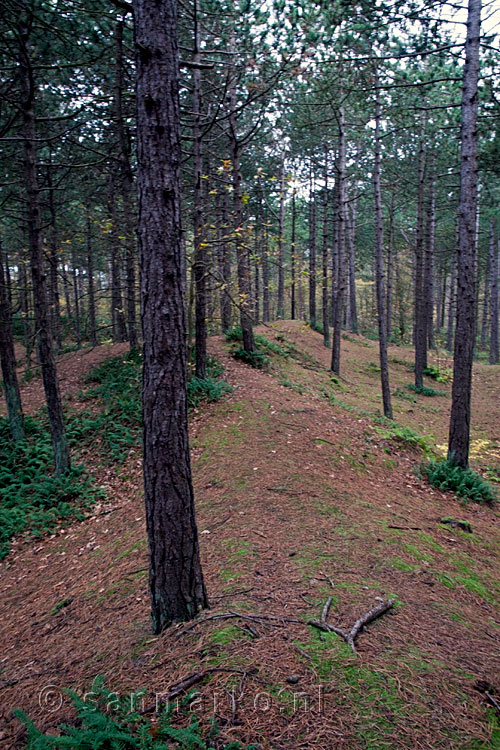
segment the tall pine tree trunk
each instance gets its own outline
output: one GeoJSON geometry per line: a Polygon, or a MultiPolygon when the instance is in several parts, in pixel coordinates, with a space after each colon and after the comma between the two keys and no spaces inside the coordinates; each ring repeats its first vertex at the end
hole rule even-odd
{"type": "Polygon", "coordinates": [[[317,323],[316,314],[316,204],[314,195],[312,171],[311,175],[309,195],[309,319],[311,327],[315,328],[317,323]]]}
{"type": "Polygon", "coordinates": [[[452,351],[453,347],[454,322],[455,316],[456,286],[456,272],[457,266],[456,251],[454,247],[451,261],[450,280],[450,285],[448,303],[447,332],[446,347],[447,351],[452,351]]]}
{"type": "Polygon", "coordinates": [[[387,301],[386,308],[387,330],[387,339],[389,340],[392,335],[392,310],[393,288],[393,257],[394,235],[394,205],[395,193],[393,189],[391,195],[391,199],[389,217],[389,232],[387,254],[387,301]]]}
{"type": "Polygon", "coordinates": [[[121,273],[120,221],[116,199],[115,188],[116,179],[114,175],[109,178],[107,199],[109,216],[111,224],[110,233],[109,232],[111,255],[111,312],[113,335],[114,340],[118,342],[123,342],[127,340],[127,334],[123,303],[121,273]]]}
{"type": "Polygon", "coordinates": [[[88,302],[89,324],[89,336],[92,346],[98,346],[96,314],[95,292],[94,273],[94,263],[92,241],[92,225],[90,212],[90,208],[87,206],[87,224],[86,228],[87,238],[87,266],[88,288],[88,302]]]}
{"type": "Polygon", "coordinates": [[[492,218],[490,220],[490,228],[489,251],[486,260],[485,268],[484,289],[483,308],[481,330],[481,337],[480,348],[484,351],[487,347],[487,342],[488,324],[490,308],[490,300],[492,273],[493,268],[492,259],[494,256],[494,247],[495,243],[494,230],[494,222],[492,218]]]}
{"type": "Polygon", "coordinates": [[[358,334],[358,317],[356,291],[355,263],[356,233],[356,214],[357,198],[355,194],[351,204],[351,211],[347,210],[346,214],[349,243],[349,299],[350,321],[350,330],[354,333],[358,334]]]}
{"type": "Polygon", "coordinates": [[[261,238],[262,238],[261,254],[262,272],[262,286],[263,318],[263,322],[270,322],[269,280],[268,247],[268,226],[266,212],[263,202],[263,194],[262,189],[259,189],[259,198],[261,205],[261,214],[263,222],[261,238]]]}
{"type": "Polygon", "coordinates": [[[58,282],[58,266],[59,262],[58,251],[57,223],[54,196],[54,190],[52,178],[52,155],[49,151],[49,165],[47,171],[47,182],[49,206],[50,222],[50,296],[52,312],[52,330],[55,346],[56,353],[60,352],[62,347],[61,326],[61,319],[59,293],[58,282]]]}
{"type": "Polygon", "coordinates": [[[12,323],[12,311],[8,293],[8,289],[2,254],[0,252],[0,359],[4,388],[4,393],[7,409],[10,432],[14,441],[21,441],[25,439],[24,419],[17,376],[12,323]]]}
{"type": "Polygon", "coordinates": [[[340,106],[338,112],[339,142],[339,148],[337,164],[337,246],[338,260],[334,314],[332,337],[333,341],[331,365],[331,370],[340,375],[341,343],[341,335],[344,311],[346,280],[345,257],[346,226],[346,188],[345,183],[346,161],[346,145],[344,107],[340,106]]]}
{"type": "Polygon", "coordinates": [[[386,337],[387,329],[385,303],[386,299],[384,279],[384,235],[381,180],[381,148],[380,125],[381,114],[380,97],[377,78],[375,121],[375,154],[373,174],[373,180],[375,211],[375,269],[378,322],[380,367],[384,416],[390,419],[393,417],[390,391],[387,352],[387,341],[386,337]]]}
{"type": "Polygon", "coordinates": [[[126,326],[131,349],[136,349],[138,345],[136,311],[136,300],[135,287],[136,281],[135,258],[135,250],[136,246],[135,237],[134,217],[131,202],[131,195],[133,184],[133,176],[129,154],[129,144],[124,119],[122,103],[124,82],[123,43],[123,21],[118,21],[115,27],[115,73],[114,106],[115,125],[120,153],[120,170],[121,190],[123,205],[123,217],[126,239],[126,326]]]}
{"type": "Polygon", "coordinates": [[[285,182],[284,159],[282,159],[280,170],[280,192],[279,215],[278,242],[278,288],[277,311],[277,319],[284,319],[284,232],[285,210],[285,182]]]}
{"type": "Polygon", "coordinates": [[[134,0],[136,67],[139,227],[141,306],[143,341],[143,456],[146,518],[150,555],[149,580],[154,633],[159,633],[175,621],[192,619],[208,603],[202,574],[195,514],[188,439],[187,408],[186,328],[184,298],[185,279],[181,230],[179,88],[177,29],[177,8],[175,0],[134,0]]]}
{"type": "Polygon", "coordinates": [[[70,469],[70,459],[64,424],[63,411],[57,376],[55,356],[53,350],[47,284],[44,260],[40,200],[40,192],[38,184],[36,143],[37,139],[34,103],[36,94],[33,72],[30,62],[29,39],[30,21],[19,24],[21,82],[22,86],[22,107],[24,150],[24,179],[28,202],[28,214],[27,218],[29,238],[31,274],[32,279],[35,321],[38,340],[38,352],[48,413],[49,423],[54,454],[56,475],[60,476],[70,469]]]}
{"type": "Polygon", "coordinates": [[[206,341],[207,337],[206,322],[206,254],[203,233],[204,224],[203,217],[202,166],[203,162],[201,120],[201,71],[199,66],[201,59],[199,13],[199,0],[194,0],[193,12],[194,36],[193,61],[195,65],[192,81],[193,85],[193,97],[192,102],[194,123],[193,128],[194,201],[194,263],[193,267],[195,282],[195,376],[203,380],[206,376],[206,341]]]}
{"type": "Polygon", "coordinates": [[[295,189],[292,190],[292,220],[291,243],[291,319],[295,321],[296,315],[296,202],[295,189]]]}
{"type": "Polygon", "coordinates": [[[494,244],[490,248],[490,261],[492,270],[491,275],[490,310],[490,333],[489,364],[499,364],[499,284],[500,262],[500,241],[499,239],[497,252],[496,256],[494,244]]]}
{"type": "Polygon", "coordinates": [[[225,333],[231,327],[231,301],[229,290],[231,279],[231,264],[230,247],[228,239],[228,195],[224,187],[223,192],[222,202],[218,191],[216,199],[216,220],[218,248],[219,271],[221,279],[221,287],[219,296],[220,300],[220,312],[222,333],[225,333]]]}
{"type": "Polygon", "coordinates": [[[418,389],[423,387],[423,372],[427,365],[427,312],[425,282],[424,214],[425,168],[426,162],[425,139],[425,112],[422,116],[418,160],[417,224],[416,229],[415,256],[415,275],[414,334],[415,356],[415,385],[418,389]]]}
{"type": "Polygon", "coordinates": [[[434,317],[434,256],[435,234],[435,185],[434,178],[431,178],[430,191],[427,208],[427,229],[425,251],[424,276],[424,290],[427,332],[427,343],[430,348],[435,348],[433,323],[434,317]]]}
{"type": "Polygon", "coordinates": [[[236,93],[232,84],[230,94],[230,100],[229,133],[231,153],[233,186],[233,196],[234,230],[236,250],[240,316],[244,351],[251,354],[255,349],[252,322],[250,315],[251,307],[251,291],[250,270],[247,250],[245,243],[243,228],[243,209],[241,163],[241,154],[242,146],[238,139],[236,121],[236,93]]]}
{"type": "Polygon", "coordinates": [[[463,468],[467,468],[469,458],[472,370],[475,339],[475,301],[476,214],[477,204],[477,118],[481,0],[469,0],[468,7],[467,35],[465,49],[466,55],[464,68],[461,116],[461,176],[460,181],[457,310],[454,356],[454,368],[448,451],[448,460],[463,468]]]}
{"type": "Polygon", "coordinates": [[[323,205],[323,225],[322,248],[322,313],[323,335],[323,342],[326,347],[330,346],[329,324],[328,305],[328,147],[326,143],[324,145],[324,182],[323,205]]]}

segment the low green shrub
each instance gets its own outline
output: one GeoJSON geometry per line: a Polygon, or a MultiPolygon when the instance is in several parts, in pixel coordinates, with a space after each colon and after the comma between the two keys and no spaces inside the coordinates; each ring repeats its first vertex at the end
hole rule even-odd
{"type": "MultiPolygon", "coordinates": [[[[53,477],[53,453],[46,415],[42,413],[39,417],[26,417],[26,440],[18,443],[12,442],[7,420],[0,418],[0,559],[8,555],[12,537],[26,532],[36,537],[51,530],[62,520],[83,518],[95,501],[104,497],[104,492],[94,484],[82,465],[74,464],[72,470],[62,477],[53,477]]],[[[116,463],[125,460],[131,447],[139,445],[142,419],[141,396],[141,355],[137,352],[131,352],[126,355],[106,360],[91,371],[84,381],[92,386],[79,396],[85,400],[97,400],[101,408],[97,411],[67,411],[65,420],[67,439],[71,448],[78,449],[91,445],[107,462],[116,463]]],[[[212,357],[207,362],[208,377],[202,380],[192,377],[187,388],[188,405],[195,408],[202,400],[215,401],[231,390],[230,386],[218,377],[222,372],[222,365],[212,357]]]]}
{"type": "Polygon", "coordinates": [[[426,386],[417,386],[413,384],[409,384],[407,387],[408,389],[413,391],[419,395],[422,395],[428,397],[443,396],[447,395],[443,392],[426,386]]]}
{"type": "Polygon", "coordinates": [[[224,335],[227,342],[233,342],[242,341],[242,330],[240,325],[236,325],[226,331],[224,335]]]}
{"type": "Polygon", "coordinates": [[[453,372],[451,368],[442,367],[430,364],[424,369],[423,374],[434,379],[438,382],[443,383],[450,383],[453,378],[453,372]]]}
{"type": "Polygon", "coordinates": [[[317,332],[323,335],[324,331],[323,324],[317,321],[314,323],[308,321],[307,323],[313,331],[317,332]]]}
{"type": "Polygon", "coordinates": [[[223,395],[232,391],[232,387],[224,381],[209,377],[202,379],[192,376],[188,383],[187,392],[188,407],[194,408],[198,406],[200,402],[205,400],[211,402],[219,400],[223,395]]]}
{"type": "Polygon", "coordinates": [[[244,362],[257,369],[263,369],[269,364],[269,360],[260,350],[255,350],[252,352],[247,352],[243,347],[239,347],[232,352],[232,356],[236,359],[244,362]]]}
{"type": "Polygon", "coordinates": [[[410,402],[414,404],[416,403],[416,400],[414,396],[413,396],[404,389],[402,388],[398,388],[393,392],[394,397],[402,399],[410,402]]]}
{"type": "Polygon", "coordinates": [[[279,345],[269,340],[264,336],[260,334],[255,334],[254,337],[255,343],[259,346],[265,349],[269,352],[288,358],[289,356],[289,352],[279,345]]]}
{"type": "Polygon", "coordinates": [[[385,429],[377,427],[375,429],[378,435],[384,439],[390,439],[417,448],[421,448],[426,454],[432,452],[432,447],[427,437],[420,435],[411,428],[403,425],[395,425],[385,429]]]}
{"type": "Polygon", "coordinates": [[[81,519],[96,501],[104,496],[104,492],[93,483],[82,465],[74,465],[71,471],[60,477],[53,476],[53,452],[47,424],[41,419],[27,416],[25,420],[26,440],[15,443],[11,441],[7,419],[0,420],[0,559],[9,554],[12,537],[26,532],[33,536],[39,536],[53,529],[61,520],[81,519]]]}
{"type": "Polygon", "coordinates": [[[438,489],[453,492],[466,501],[471,501],[493,505],[498,499],[497,495],[491,484],[479,474],[469,468],[464,469],[446,460],[432,461],[421,465],[420,472],[432,486],[438,489]]]}
{"type": "Polygon", "coordinates": [[[173,706],[165,706],[156,716],[154,731],[147,717],[141,714],[139,710],[144,693],[138,691],[131,695],[121,697],[105,688],[103,677],[98,677],[84,699],[71,690],[66,690],[76,710],[77,716],[75,723],[59,725],[57,734],[44,734],[20,709],[14,712],[16,716],[26,727],[27,733],[26,750],[58,750],[62,748],[69,750],[206,750],[217,747],[221,750],[257,750],[257,745],[243,747],[239,742],[221,743],[215,721],[209,730],[202,732],[196,715],[189,711],[188,702],[194,698],[191,692],[179,706],[175,705],[176,713],[180,714],[181,724],[189,720],[189,725],[176,727],[173,723],[174,714],[173,706]]]}

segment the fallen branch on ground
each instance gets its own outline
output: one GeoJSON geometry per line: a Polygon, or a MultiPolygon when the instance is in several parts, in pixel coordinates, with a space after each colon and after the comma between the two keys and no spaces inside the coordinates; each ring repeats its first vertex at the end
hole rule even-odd
{"type": "Polygon", "coordinates": [[[207,675],[219,672],[237,673],[241,674],[245,677],[250,674],[254,674],[258,671],[255,667],[249,670],[243,670],[218,667],[208,668],[192,674],[173,685],[166,695],[162,695],[160,700],[139,712],[142,715],[155,712],[158,709],[159,703],[167,703],[177,697],[183,692],[194,685],[202,681],[207,675]]]}
{"type": "Polygon", "coordinates": [[[395,599],[391,599],[382,602],[370,610],[357,620],[350,631],[345,631],[329,624],[322,617],[327,609],[328,599],[323,610],[321,621],[315,620],[310,620],[308,624],[325,632],[332,632],[342,637],[351,648],[354,654],[357,654],[354,642],[359,633],[363,627],[376,619],[394,607],[395,599]]]}
{"type": "Polygon", "coordinates": [[[199,625],[206,622],[214,620],[225,619],[238,618],[255,622],[259,622],[272,625],[279,627],[281,623],[299,624],[304,625],[304,621],[294,618],[289,618],[280,616],[247,614],[230,611],[229,612],[216,614],[195,621],[181,630],[177,636],[178,638],[186,634],[199,625]]]}

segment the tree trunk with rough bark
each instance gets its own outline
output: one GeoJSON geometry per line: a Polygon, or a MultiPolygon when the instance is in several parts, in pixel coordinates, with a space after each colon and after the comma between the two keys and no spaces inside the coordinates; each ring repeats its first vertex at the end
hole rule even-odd
{"type": "Polygon", "coordinates": [[[284,319],[284,232],[285,210],[285,181],[284,160],[282,160],[280,170],[280,192],[279,215],[278,242],[278,287],[277,310],[277,319],[284,319]]]}
{"type": "Polygon", "coordinates": [[[495,244],[494,229],[494,222],[492,218],[490,220],[490,230],[489,249],[485,266],[484,289],[483,307],[482,318],[480,347],[484,352],[487,348],[487,340],[490,304],[490,300],[492,273],[494,265],[492,263],[492,257],[494,257],[494,248],[495,244]]]}
{"type": "Polygon", "coordinates": [[[291,251],[290,255],[291,259],[291,319],[295,321],[296,315],[296,204],[295,189],[292,190],[292,217],[291,240],[291,251]]]}
{"type": "Polygon", "coordinates": [[[391,200],[389,214],[389,232],[387,252],[387,299],[386,308],[387,330],[387,339],[389,340],[392,335],[392,314],[393,282],[393,257],[394,235],[394,207],[395,193],[393,189],[391,196],[391,200]]]}
{"type": "MultiPolygon", "coordinates": [[[[234,231],[236,251],[240,317],[244,350],[250,354],[255,350],[251,313],[251,280],[247,249],[245,245],[245,240],[243,222],[243,208],[241,162],[242,143],[238,140],[236,110],[235,72],[233,69],[229,92],[229,104],[230,112],[228,120],[229,124],[229,136],[232,166],[233,198],[234,231]]],[[[234,30],[231,45],[234,50],[234,30]]]]}
{"type": "Polygon", "coordinates": [[[118,342],[123,342],[127,340],[127,334],[123,302],[121,276],[121,269],[120,226],[120,220],[116,198],[115,188],[116,182],[116,177],[114,175],[109,178],[108,185],[107,205],[111,224],[109,235],[111,258],[111,311],[113,338],[118,342]]]}
{"type": "Polygon", "coordinates": [[[495,246],[490,247],[491,258],[490,262],[492,267],[491,280],[490,307],[490,333],[489,364],[499,364],[499,284],[500,262],[500,241],[499,239],[497,253],[495,256],[495,246]]]}
{"type": "Polygon", "coordinates": [[[481,0],[469,0],[463,81],[461,117],[461,176],[460,180],[457,311],[454,353],[454,365],[448,451],[448,460],[464,469],[468,466],[470,437],[470,414],[473,356],[474,352],[476,319],[475,312],[476,295],[475,284],[477,183],[478,168],[477,161],[477,119],[481,0]]]}
{"type": "Polygon", "coordinates": [[[323,226],[322,249],[322,311],[323,339],[324,345],[329,348],[330,344],[328,305],[328,147],[325,142],[324,149],[324,156],[325,160],[324,167],[324,182],[323,205],[323,226]]]}
{"type": "Polygon", "coordinates": [[[231,327],[231,301],[229,290],[231,279],[231,264],[230,247],[227,236],[228,230],[228,205],[227,190],[223,189],[222,202],[218,191],[216,199],[216,221],[218,245],[218,251],[219,271],[221,280],[220,299],[220,307],[221,325],[222,333],[225,333],[231,327]]]}
{"type": "Polygon", "coordinates": [[[349,304],[350,330],[357,335],[358,332],[358,319],[356,289],[355,262],[356,242],[356,214],[357,200],[355,194],[351,204],[351,211],[347,210],[346,214],[349,244],[349,304]]]}
{"type": "Polygon", "coordinates": [[[426,318],[427,334],[427,343],[430,348],[434,348],[435,344],[434,339],[434,330],[433,326],[434,316],[434,256],[435,234],[435,183],[432,177],[430,187],[430,192],[427,207],[427,228],[425,248],[424,275],[424,291],[426,318]]]}
{"type": "Polygon", "coordinates": [[[206,378],[206,344],[207,340],[206,317],[206,255],[204,237],[203,204],[202,174],[203,152],[201,121],[201,71],[199,67],[201,60],[199,13],[199,0],[194,0],[193,11],[194,32],[193,37],[193,59],[194,67],[192,76],[193,94],[192,102],[193,116],[193,157],[194,179],[194,261],[193,268],[195,283],[195,376],[201,379],[206,378]]]}
{"type": "Polygon", "coordinates": [[[424,202],[426,158],[425,141],[425,112],[422,116],[418,160],[418,185],[416,239],[415,244],[415,302],[414,307],[415,311],[414,322],[415,364],[415,385],[418,389],[423,387],[423,372],[427,365],[427,312],[425,288],[425,259],[424,236],[424,202]]]}
{"type": "Polygon", "coordinates": [[[149,546],[149,580],[154,633],[160,633],[173,622],[191,619],[208,604],[201,568],[195,513],[188,438],[187,408],[186,327],[184,301],[185,274],[184,270],[180,202],[179,62],[177,36],[177,6],[175,0],[134,0],[136,65],[139,229],[141,304],[143,343],[143,456],[146,518],[149,546]]]}
{"type": "Polygon", "coordinates": [[[384,416],[390,419],[393,418],[389,380],[389,375],[387,353],[387,342],[386,335],[387,329],[385,303],[386,297],[384,279],[384,233],[381,182],[381,145],[380,128],[381,110],[379,88],[376,92],[375,127],[375,154],[373,176],[375,211],[375,236],[376,288],[378,323],[380,364],[382,393],[384,416]]]}
{"type": "Polygon", "coordinates": [[[346,234],[346,187],[345,183],[346,163],[346,142],[344,108],[340,106],[338,112],[339,146],[337,164],[337,248],[338,258],[334,315],[334,322],[332,334],[333,345],[332,349],[331,370],[340,375],[341,345],[341,336],[344,312],[346,284],[345,254],[346,234]]]}
{"type": "Polygon", "coordinates": [[[124,82],[123,43],[123,21],[118,21],[115,27],[115,72],[114,109],[115,125],[120,155],[120,170],[121,192],[123,204],[123,219],[126,238],[126,328],[131,349],[136,349],[138,345],[136,310],[136,295],[135,291],[136,277],[135,261],[136,247],[136,237],[131,197],[133,185],[133,175],[129,154],[130,148],[126,130],[122,106],[124,82]]]}
{"type": "Polygon", "coordinates": [[[89,335],[90,343],[94,346],[98,345],[96,314],[94,271],[94,264],[92,240],[92,224],[90,212],[90,207],[87,207],[87,224],[86,228],[87,240],[87,281],[89,328],[89,335]]]}
{"type": "Polygon", "coordinates": [[[309,287],[309,319],[311,327],[314,329],[317,323],[316,316],[316,204],[314,195],[312,174],[311,173],[309,196],[309,287]]]}
{"type": "Polygon", "coordinates": [[[62,347],[61,326],[61,319],[60,304],[58,282],[58,271],[59,257],[58,248],[57,225],[52,174],[52,155],[49,150],[49,165],[47,169],[47,181],[50,223],[50,243],[49,247],[50,271],[50,296],[52,312],[52,330],[55,346],[56,353],[59,353],[62,347]]]}
{"type": "Polygon", "coordinates": [[[5,401],[6,402],[10,432],[14,441],[21,441],[25,439],[24,419],[16,369],[16,362],[12,322],[12,310],[8,293],[8,289],[2,254],[0,254],[0,360],[3,380],[5,401]]]}
{"type": "Polygon", "coordinates": [[[38,343],[38,352],[47,407],[49,423],[54,454],[56,475],[60,476],[70,469],[70,458],[66,435],[54,353],[52,346],[52,336],[46,275],[43,248],[40,196],[37,172],[37,166],[35,105],[36,91],[33,71],[30,60],[30,22],[21,21],[19,27],[21,86],[22,84],[22,110],[24,150],[24,179],[27,197],[28,209],[27,219],[29,239],[31,272],[36,330],[38,343]]]}

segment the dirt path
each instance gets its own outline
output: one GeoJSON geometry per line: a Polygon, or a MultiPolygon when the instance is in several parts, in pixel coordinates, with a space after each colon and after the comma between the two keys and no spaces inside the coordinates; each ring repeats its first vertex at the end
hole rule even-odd
{"type": "MultiPolygon", "coordinates": [[[[215,712],[225,738],[261,743],[263,748],[479,748],[496,747],[487,722],[491,711],[473,685],[479,678],[500,687],[500,538],[497,512],[477,506],[461,507],[456,499],[430,489],[416,478],[413,469],[421,458],[378,436],[369,418],[326,401],[321,392],[329,376],[315,367],[326,355],[311,332],[284,323],[272,330],[299,345],[303,356],[273,360],[271,373],[255,371],[232,360],[220,339],[212,342],[213,352],[225,363],[227,380],[235,387],[232,395],[191,415],[191,438],[202,555],[213,614],[233,612],[306,620],[318,616],[327,597],[332,596],[330,622],[346,627],[376,603],[375,597],[396,597],[396,609],[368,627],[359,639],[357,658],[336,635],[323,635],[301,623],[236,619],[203,622],[182,637],[180,625],[159,637],[151,637],[146,582],[146,554],[139,453],[135,450],[117,472],[110,469],[101,474],[110,500],[90,518],[32,546],[17,542],[1,569],[1,637],[2,742],[11,747],[20,726],[10,718],[11,709],[19,706],[46,728],[72,716],[66,700],[51,714],[52,696],[44,706],[44,685],[86,688],[97,674],[105,674],[109,686],[122,692],[147,687],[149,700],[181,678],[207,666],[241,671],[215,673],[199,687],[198,712],[207,720],[215,712]],[[458,516],[472,523],[473,535],[453,531],[438,522],[445,516],[458,516]]],[[[346,341],[346,363],[356,345],[346,341]]],[[[355,381],[353,366],[345,377],[355,381]]],[[[363,404],[370,408],[370,391],[363,404]]]]}

